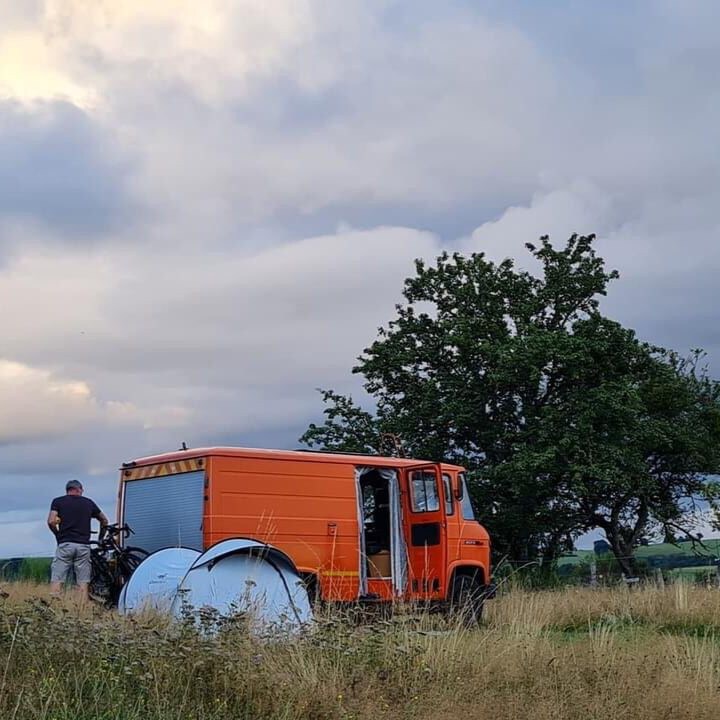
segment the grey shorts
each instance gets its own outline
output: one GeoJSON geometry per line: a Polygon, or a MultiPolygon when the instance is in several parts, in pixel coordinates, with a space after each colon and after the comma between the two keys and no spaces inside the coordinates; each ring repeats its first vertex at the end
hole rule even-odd
{"type": "Polygon", "coordinates": [[[65,582],[69,571],[73,567],[76,581],[80,584],[86,584],[90,582],[91,576],[91,553],[90,546],[81,543],[66,542],[58,544],[51,568],[51,582],[65,582]]]}

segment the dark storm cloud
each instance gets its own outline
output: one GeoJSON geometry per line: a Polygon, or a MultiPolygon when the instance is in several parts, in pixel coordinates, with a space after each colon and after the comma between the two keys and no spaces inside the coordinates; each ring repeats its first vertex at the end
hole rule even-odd
{"type": "MultiPolygon", "coordinates": [[[[573,232],[598,234],[598,252],[622,272],[603,307],[646,340],[684,351],[696,345],[720,353],[716,279],[720,271],[720,157],[717,153],[720,97],[714,77],[720,57],[720,5],[710,2],[537,3],[530,0],[380,2],[308,3],[274,0],[255,12],[251,3],[239,10],[221,2],[194,5],[192,18],[147,2],[114,14],[112,3],[96,17],[86,3],[69,3],[57,70],[100,102],[97,113],[58,102],[0,105],[0,234],[8,217],[34,220],[16,233],[17,256],[0,270],[0,304],[23,310],[0,315],[1,356],[42,372],[38,393],[87,382],[89,421],[68,426],[73,405],[18,437],[15,415],[6,413],[6,444],[0,447],[0,556],[49,541],[41,522],[48,498],[74,473],[91,483],[92,494],[111,504],[119,461],[188,445],[229,444],[293,447],[310,419],[322,419],[317,385],[355,392],[358,380],[349,371],[357,355],[392,316],[403,279],[413,272],[413,257],[432,258],[443,248],[525,258],[524,243],[548,232],[560,244],[573,232]],[[135,405],[131,429],[106,419],[109,400],[135,405]],[[132,203],[139,196],[153,214],[132,203]],[[37,440],[43,427],[54,433],[37,440]]],[[[27,392],[12,394],[19,409],[27,405],[27,392]]]]}
{"type": "Polygon", "coordinates": [[[102,129],[81,109],[67,102],[39,102],[27,107],[7,100],[0,103],[0,216],[40,222],[71,242],[94,240],[97,235],[139,220],[140,207],[127,196],[125,181],[131,167],[127,160],[121,161],[114,157],[114,140],[112,131],[102,129]]]}

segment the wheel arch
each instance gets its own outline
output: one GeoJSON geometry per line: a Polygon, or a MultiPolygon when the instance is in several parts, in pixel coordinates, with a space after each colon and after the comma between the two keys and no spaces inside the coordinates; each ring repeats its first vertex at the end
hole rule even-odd
{"type": "Polygon", "coordinates": [[[451,597],[453,588],[456,578],[463,576],[476,578],[481,586],[485,586],[489,580],[489,576],[486,567],[481,563],[470,563],[462,561],[458,561],[451,566],[449,570],[449,581],[447,585],[447,590],[446,597],[449,601],[451,597]]]}

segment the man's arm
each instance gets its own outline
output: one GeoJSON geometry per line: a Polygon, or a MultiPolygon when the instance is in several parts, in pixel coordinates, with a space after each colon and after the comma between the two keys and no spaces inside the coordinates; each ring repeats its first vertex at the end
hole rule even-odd
{"type": "Polygon", "coordinates": [[[58,532],[59,518],[57,511],[51,508],[47,520],[47,524],[49,528],[54,535],[57,535],[58,532]]]}
{"type": "Polygon", "coordinates": [[[100,524],[101,529],[105,528],[109,523],[107,516],[101,511],[97,504],[93,502],[92,507],[92,517],[98,520],[100,524]]]}

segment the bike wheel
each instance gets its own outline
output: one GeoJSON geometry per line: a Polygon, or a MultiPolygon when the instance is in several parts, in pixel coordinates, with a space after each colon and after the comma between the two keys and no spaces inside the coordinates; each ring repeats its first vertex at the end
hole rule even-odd
{"type": "Polygon", "coordinates": [[[96,602],[107,606],[112,604],[113,588],[114,582],[112,573],[107,562],[104,558],[97,556],[92,556],[91,560],[92,566],[92,570],[91,579],[88,588],[90,598],[96,602]]]}
{"type": "Polygon", "coordinates": [[[133,546],[128,546],[123,550],[127,553],[140,558],[144,559],[150,555],[149,552],[141,548],[133,546]]]}
{"type": "Polygon", "coordinates": [[[136,569],[138,565],[148,557],[149,553],[141,548],[133,547],[128,547],[124,549],[123,560],[127,567],[132,571],[136,569]]]}
{"type": "MultiPolygon", "coordinates": [[[[149,554],[140,548],[130,547],[126,547],[117,557],[117,579],[119,588],[123,585],[127,583],[133,573],[137,568],[149,554]]],[[[119,589],[117,595],[119,596],[119,589]]]]}

